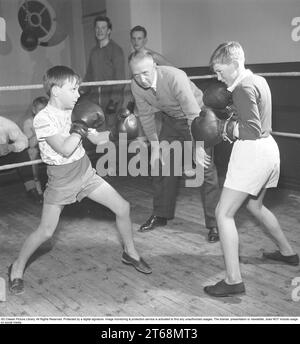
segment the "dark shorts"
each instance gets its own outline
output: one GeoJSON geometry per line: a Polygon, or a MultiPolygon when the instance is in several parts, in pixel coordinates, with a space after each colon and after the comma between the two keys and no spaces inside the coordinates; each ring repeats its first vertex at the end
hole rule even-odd
{"type": "Polygon", "coordinates": [[[44,193],[44,202],[48,204],[67,205],[81,200],[105,182],[101,177],[97,175],[95,170],[92,167],[89,159],[86,154],[84,157],[79,160],[69,164],[61,165],[47,166],[48,181],[46,189],[44,193]]]}

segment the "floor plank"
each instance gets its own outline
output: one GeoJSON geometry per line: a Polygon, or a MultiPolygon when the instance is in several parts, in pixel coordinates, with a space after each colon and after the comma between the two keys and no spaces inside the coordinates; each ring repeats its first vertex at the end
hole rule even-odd
{"type": "MultiPolygon", "coordinates": [[[[199,188],[185,188],[182,182],[177,202],[176,217],[165,226],[147,233],[138,233],[139,226],[151,214],[152,204],[152,188],[150,178],[141,178],[120,177],[109,179],[112,184],[131,204],[131,210],[135,240],[137,248],[153,268],[152,275],[143,275],[131,267],[121,263],[122,252],[114,222],[114,215],[107,209],[88,200],[65,208],[58,227],[53,238],[42,246],[33,256],[25,273],[26,293],[19,296],[7,295],[7,302],[0,302],[0,317],[74,317],[226,317],[255,317],[259,316],[292,317],[300,317],[300,303],[292,300],[292,280],[300,275],[299,267],[293,267],[269,262],[262,259],[262,250],[274,250],[274,244],[264,234],[260,227],[243,207],[237,214],[237,224],[240,236],[240,250],[241,268],[247,291],[246,296],[221,299],[210,299],[203,291],[203,286],[217,281],[224,276],[224,264],[220,243],[210,244],[206,241],[207,231],[204,225],[203,213],[199,188]]],[[[0,187],[0,276],[6,278],[7,266],[15,259],[22,244],[29,233],[38,226],[41,213],[41,206],[31,203],[26,197],[21,185],[17,183],[0,187]]],[[[267,192],[266,203],[279,219],[289,240],[299,254],[300,250],[299,212],[300,192],[283,189],[277,189],[267,192]]]]}

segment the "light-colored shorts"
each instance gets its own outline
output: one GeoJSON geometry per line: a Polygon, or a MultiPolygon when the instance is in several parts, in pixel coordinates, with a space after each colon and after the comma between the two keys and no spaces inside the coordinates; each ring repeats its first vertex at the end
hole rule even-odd
{"type": "Polygon", "coordinates": [[[106,183],[101,177],[97,175],[95,170],[92,167],[89,158],[85,154],[80,160],[64,165],[47,166],[48,181],[46,189],[44,193],[44,202],[50,204],[67,205],[81,200],[88,195],[98,187],[104,183],[106,183]]]}
{"type": "Polygon", "coordinates": [[[234,143],[228,166],[224,187],[243,192],[256,196],[258,195],[262,188],[267,188],[276,187],[278,183],[280,171],[280,161],[279,150],[277,144],[271,135],[267,137],[256,140],[238,140],[234,143]]]}

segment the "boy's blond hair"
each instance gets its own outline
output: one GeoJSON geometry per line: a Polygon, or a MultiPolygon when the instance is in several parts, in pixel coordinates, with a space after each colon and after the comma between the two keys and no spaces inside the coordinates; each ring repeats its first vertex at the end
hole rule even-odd
{"type": "Polygon", "coordinates": [[[242,63],[246,62],[245,61],[245,58],[244,51],[240,43],[233,41],[229,42],[227,42],[220,44],[211,56],[209,64],[211,69],[213,69],[214,65],[217,64],[229,64],[233,62],[234,61],[238,61],[242,63]]]}

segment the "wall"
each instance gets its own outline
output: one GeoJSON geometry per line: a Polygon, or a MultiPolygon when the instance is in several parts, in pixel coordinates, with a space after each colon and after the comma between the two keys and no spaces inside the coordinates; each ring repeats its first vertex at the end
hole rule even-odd
{"type": "Polygon", "coordinates": [[[124,52],[125,56],[125,61],[126,75],[128,76],[127,56],[129,55],[130,49],[130,45],[129,32],[131,27],[130,18],[130,0],[108,0],[106,3],[107,16],[111,19],[113,28],[112,31],[112,39],[119,44],[122,48],[124,52]]]}
{"type": "Polygon", "coordinates": [[[178,66],[187,67],[207,65],[212,52],[221,42],[229,40],[238,40],[245,47],[248,63],[294,62],[300,60],[300,7],[299,0],[183,0],[161,0],[162,49],[163,53],[178,66]]]}
{"type": "MultiPolygon", "coordinates": [[[[148,47],[159,52],[162,50],[161,37],[161,25],[160,4],[160,0],[110,0],[106,2],[107,15],[112,21],[113,25],[112,38],[123,48],[126,58],[132,50],[130,39],[130,32],[131,28],[137,25],[141,25],[145,27],[149,33],[148,42],[148,47]]],[[[129,75],[128,65],[126,62],[126,74],[129,75]]]]}
{"type": "Polygon", "coordinates": [[[96,16],[102,15],[106,15],[106,0],[81,0],[82,8],[82,28],[84,40],[84,49],[83,47],[84,55],[84,59],[82,63],[84,70],[83,75],[85,74],[89,56],[91,49],[95,46],[96,42],[94,24],[94,20],[96,16]]]}
{"type": "MultiPolygon", "coordinates": [[[[56,37],[57,44],[46,47],[38,46],[35,50],[31,51],[24,50],[21,46],[20,42],[20,38],[22,31],[18,21],[18,12],[20,7],[25,1],[13,0],[0,0],[0,16],[4,19],[6,24],[5,41],[0,42],[0,86],[15,85],[40,84],[44,73],[48,68],[54,65],[61,64],[69,65],[77,70],[82,70],[81,66],[82,62],[81,54],[83,42],[81,26],[78,26],[78,21],[73,21],[73,17],[81,19],[81,4],[79,0],[47,0],[40,0],[40,2],[46,5],[50,3],[56,15],[56,29],[52,37],[56,37]],[[60,38],[65,38],[61,41],[60,42],[60,38]]],[[[43,94],[43,90],[28,90],[24,91],[4,91],[0,92],[0,114],[9,117],[19,123],[21,120],[21,116],[26,110],[34,97],[43,94]]]]}
{"type": "Polygon", "coordinates": [[[158,52],[162,52],[162,27],[161,4],[161,0],[152,0],[151,2],[148,0],[131,0],[131,28],[137,25],[145,26],[149,33],[147,46],[152,49],[158,52]]]}
{"type": "Polygon", "coordinates": [[[114,26],[113,37],[123,48],[126,54],[130,52],[129,32],[130,28],[136,25],[144,25],[148,32],[148,47],[162,53],[177,66],[186,67],[206,66],[213,50],[222,42],[228,40],[239,40],[246,50],[248,63],[263,63],[294,62],[299,61],[300,43],[300,11],[299,0],[166,0],[108,0],[107,5],[107,14],[112,19],[114,26]]]}
{"type": "MultiPolygon", "coordinates": [[[[219,0],[110,0],[106,2],[102,0],[48,0],[61,16],[61,25],[68,34],[64,40],[58,44],[50,47],[39,47],[31,52],[25,51],[20,44],[21,29],[17,18],[20,5],[25,2],[21,0],[0,0],[0,80],[1,85],[16,85],[40,83],[43,74],[48,67],[57,64],[63,64],[70,65],[81,74],[85,73],[87,49],[84,44],[88,37],[83,38],[83,33],[81,1],[84,5],[84,16],[104,10],[106,4],[108,16],[112,18],[113,26],[112,37],[123,47],[126,57],[131,50],[129,38],[129,29],[135,25],[140,24],[145,26],[149,33],[149,47],[162,53],[176,65],[184,67],[205,66],[213,49],[222,41],[230,39],[239,39],[246,49],[248,63],[262,63],[299,61],[300,33],[300,19],[299,0],[219,0]],[[6,38],[3,42],[4,29],[6,38]]],[[[0,92],[0,113],[11,116],[22,111],[40,91],[0,92]]]]}

